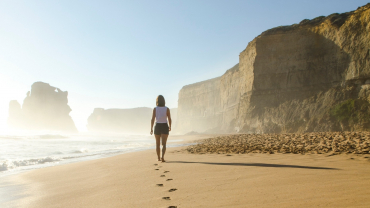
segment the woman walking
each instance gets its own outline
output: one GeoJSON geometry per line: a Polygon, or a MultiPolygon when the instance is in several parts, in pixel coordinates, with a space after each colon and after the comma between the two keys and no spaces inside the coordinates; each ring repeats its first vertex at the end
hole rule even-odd
{"type": "Polygon", "coordinates": [[[158,106],[153,109],[153,112],[151,122],[151,130],[150,134],[152,135],[153,134],[153,130],[154,120],[156,120],[156,124],[155,126],[154,133],[156,141],[156,150],[158,158],[158,162],[159,161],[165,162],[164,156],[166,151],[166,144],[169,133],[170,130],[171,132],[171,124],[172,122],[169,107],[168,109],[165,105],[165,100],[163,96],[159,95],[156,100],[156,106],[158,106]],[[160,157],[160,140],[162,137],[162,157],[160,157]]]}

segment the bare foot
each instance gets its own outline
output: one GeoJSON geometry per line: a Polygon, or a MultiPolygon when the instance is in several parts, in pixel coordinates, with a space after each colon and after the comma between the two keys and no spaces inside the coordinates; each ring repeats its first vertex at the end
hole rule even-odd
{"type": "Polygon", "coordinates": [[[161,161],[160,157],[159,159],[158,157],[158,161],[161,161]]]}
{"type": "Polygon", "coordinates": [[[163,157],[161,160],[162,162],[166,162],[163,157]]]}

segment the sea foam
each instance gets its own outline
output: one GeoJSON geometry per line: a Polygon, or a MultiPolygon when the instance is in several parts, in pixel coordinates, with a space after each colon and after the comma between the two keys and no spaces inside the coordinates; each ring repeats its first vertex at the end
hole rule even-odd
{"type": "Polygon", "coordinates": [[[77,135],[68,135],[68,136],[52,134],[32,135],[28,135],[0,135],[0,177],[5,175],[12,174],[27,170],[81,161],[107,157],[128,152],[137,151],[154,148],[155,144],[154,136],[124,135],[102,135],[85,135],[81,134],[77,135]]]}

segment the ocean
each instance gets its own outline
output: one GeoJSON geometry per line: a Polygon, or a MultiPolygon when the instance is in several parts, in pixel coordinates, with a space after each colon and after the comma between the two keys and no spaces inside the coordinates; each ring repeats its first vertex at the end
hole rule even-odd
{"type": "MultiPolygon", "coordinates": [[[[40,135],[0,135],[0,177],[18,173],[29,170],[58,165],[75,162],[103,158],[125,153],[150,149],[155,149],[155,141],[154,136],[150,135],[100,135],[84,134],[72,135],[50,134],[44,134],[40,135]]],[[[167,145],[169,147],[182,146],[177,142],[182,140],[168,140],[167,145]]]]}

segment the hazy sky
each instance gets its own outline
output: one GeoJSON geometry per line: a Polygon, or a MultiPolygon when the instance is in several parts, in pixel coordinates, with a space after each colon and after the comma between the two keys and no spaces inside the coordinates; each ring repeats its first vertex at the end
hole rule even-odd
{"type": "Polygon", "coordinates": [[[167,106],[171,108],[177,107],[178,91],[185,85],[222,75],[229,68],[238,63],[239,54],[251,40],[265,30],[278,26],[298,23],[304,19],[311,19],[318,16],[351,11],[366,4],[369,0],[288,0],[284,1],[270,0],[222,0],[188,0],[178,1],[174,0],[88,1],[65,0],[61,1],[51,0],[38,1],[28,0],[22,1],[0,0],[0,132],[6,128],[9,100],[17,100],[22,104],[27,92],[35,81],[42,81],[69,92],[69,104],[72,109],[71,115],[80,131],[86,131],[87,118],[96,107],[113,108],[154,107],[156,95],[161,94],[166,98],[167,106]]]}

